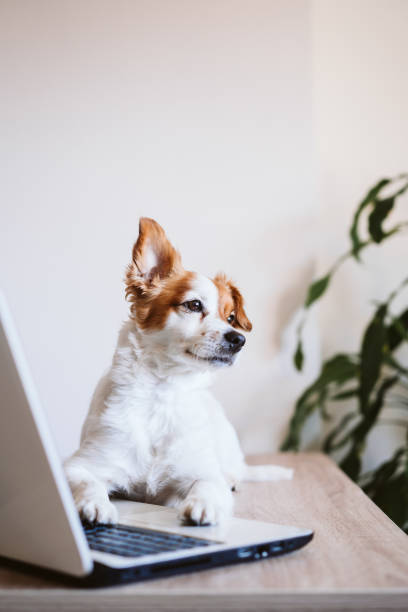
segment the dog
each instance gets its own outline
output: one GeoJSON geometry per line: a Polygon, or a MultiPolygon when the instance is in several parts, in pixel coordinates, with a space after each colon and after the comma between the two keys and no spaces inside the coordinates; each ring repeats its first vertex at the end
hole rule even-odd
{"type": "Polygon", "coordinates": [[[233,365],[245,342],[244,332],[249,332],[252,327],[244,309],[244,300],[238,288],[221,273],[212,279],[184,269],[180,255],[169,241],[162,227],[154,219],[142,218],[139,225],[139,233],[126,274],[126,296],[130,304],[130,317],[121,330],[110,370],[97,385],[81,435],[80,447],[64,465],[77,509],[84,520],[109,524],[117,522],[117,512],[108,495],[123,494],[135,500],[177,507],[182,521],[196,525],[215,525],[231,515],[233,507],[233,491],[242,480],[275,480],[291,478],[291,470],[277,466],[246,466],[236,433],[219,404],[208,389],[216,370],[233,365]]]}

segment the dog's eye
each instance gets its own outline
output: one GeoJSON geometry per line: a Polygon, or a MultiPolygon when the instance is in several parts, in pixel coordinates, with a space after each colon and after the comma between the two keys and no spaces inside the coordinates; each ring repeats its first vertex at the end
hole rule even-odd
{"type": "Polygon", "coordinates": [[[189,311],[196,312],[202,312],[203,308],[202,302],[199,300],[193,300],[185,302],[184,302],[183,306],[185,306],[189,311]]]}
{"type": "Polygon", "coordinates": [[[230,324],[234,322],[235,318],[235,317],[234,313],[232,313],[228,316],[227,320],[229,324],[230,322],[230,324]]]}

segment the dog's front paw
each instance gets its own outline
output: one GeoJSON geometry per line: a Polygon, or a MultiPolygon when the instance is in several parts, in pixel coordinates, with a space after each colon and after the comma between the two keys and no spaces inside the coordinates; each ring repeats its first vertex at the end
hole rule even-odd
{"type": "Polygon", "coordinates": [[[180,517],[184,523],[203,526],[206,525],[214,525],[222,521],[226,514],[220,506],[211,501],[201,499],[198,497],[190,497],[185,500],[180,509],[180,517]]]}
{"type": "Polygon", "coordinates": [[[91,523],[95,522],[107,524],[113,524],[117,523],[118,515],[116,508],[108,499],[90,496],[85,496],[78,500],[75,500],[77,509],[82,519],[91,523]]]}

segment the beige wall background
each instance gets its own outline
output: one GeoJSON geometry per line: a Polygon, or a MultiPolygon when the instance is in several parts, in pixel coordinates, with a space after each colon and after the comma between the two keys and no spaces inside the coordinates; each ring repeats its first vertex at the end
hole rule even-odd
{"type": "MultiPolygon", "coordinates": [[[[405,1],[260,0],[180,1],[4,1],[0,2],[1,161],[1,284],[9,301],[61,456],[74,451],[93,388],[112,356],[118,328],[127,313],[122,280],[141,214],[156,217],[182,253],[186,267],[211,275],[223,268],[242,288],[254,326],[242,358],[234,369],[221,373],[215,387],[248,452],[275,449],[280,442],[297,394],[319,369],[321,354],[354,346],[370,306],[366,298],[382,296],[405,274],[407,242],[399,238],[389,247],[392,269],[373,252],[367,258],[368,274],[348,265],[333,284],[333,292],[312,314],[306,332],[307,362],[304,374],[295,374],[291,362],[294,325],[307,283],[343,249],[351,211],[368,186],[382,175],[406,170],[408,86],[404,75],[408,44],[404,31],[408,16],[408,5],[405,1]]],[[[307,436],[313,443],[313,423],[307,436]]]]}

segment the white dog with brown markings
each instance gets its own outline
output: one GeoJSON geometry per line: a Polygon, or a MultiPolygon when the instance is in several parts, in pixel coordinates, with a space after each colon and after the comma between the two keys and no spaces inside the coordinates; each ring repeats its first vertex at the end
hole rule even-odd
{"type": "Polygon", "coordinates": [[[238,289],[220,273],[213,280],[183,268],[180,256],[168,240],[161,226],[152,219],[142,217],[131,263],[126,272],[126,294],[131,304],[129,320],[122,327],[110,370],[97,385],[82,432],[80,447],[64,465],[78,511],[84,520],[108,523],[117,522],[117,511],[109,498],[110,494],[121,493],[139,501],[176,506],[182,520],[198,525],[215,524],[232,513],[234,488],[241,480],[275,480],[291,478],[291,470],[276,466],[247,466],[236,435],[221,406],[208,390],[215,372],[219,367],[232,365],[246,340],[241,331],[250,331],[252,326],[245,313],[243,299],[238,289]]]}

